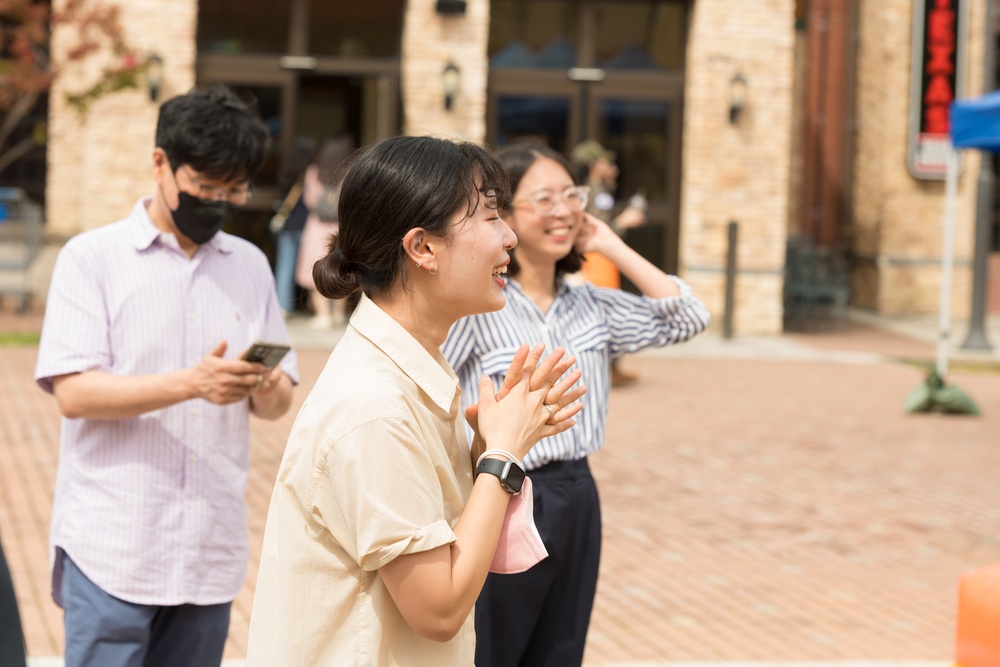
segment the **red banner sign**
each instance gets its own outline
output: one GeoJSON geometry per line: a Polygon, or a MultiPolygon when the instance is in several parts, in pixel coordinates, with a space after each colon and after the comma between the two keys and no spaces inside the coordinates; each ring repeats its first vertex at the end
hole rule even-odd
{"type": "Polygon", "coordinates": [[[963,79],[966,23],[965,0],[914,0],[914,8],[911,95],[911,114],[909,156],[909,168],[914,177],[926,179],[942,179],[946,173],[949,141],[949,105],[958,95],[959,86],[963,79]]]}

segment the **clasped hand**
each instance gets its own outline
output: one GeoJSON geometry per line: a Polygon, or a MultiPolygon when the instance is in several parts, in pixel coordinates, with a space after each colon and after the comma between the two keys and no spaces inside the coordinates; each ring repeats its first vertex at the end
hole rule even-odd
{"type": "Polygon", "coordinates": [[[542,361],[545,345],[539,344],[530,349],[526,343],[518,349],[509,367],[500,389],[494,393],[492,381],[487,375],[479,380],[479,403],[468,406],[466,416],[476,435],[478,446],[474,447],[473,455],[478,456],[478,450],[485,447],[504,449],[520,459],[541,439],[567,430],[577,423],[573,418],[582,408],[582,404],[575,402],[588,391],[584,385],[574,387],[582,374],[578,368],[566,374],[576,360],[574,356],[566,357],[564,348],[557,348],[542,361]]]}

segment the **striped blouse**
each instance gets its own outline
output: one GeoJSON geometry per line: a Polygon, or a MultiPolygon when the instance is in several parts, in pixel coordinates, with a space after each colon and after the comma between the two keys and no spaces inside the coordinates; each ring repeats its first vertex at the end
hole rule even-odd
{"type": "Polygon", "coordinates": [[[610,360],[652,346],[662,346],[686,341],[704,330],[709,322],[709,314],[687,284],[677,277],[671,276],[680,288],[680,296],[658,299],[638,296],[620,290],[599,288],[587,283],[577,286],[560,283],[552,305],[544,315],[514,279],[508,279],[505,291],[507,304],[503,310],[464,318],[455,324],[441,350],[460,378],[464,406],[478,400],[478,378],[485,374],[490,376],[498,389],[517,348],[524,343],[544,343],[548,352],[560,345],[577,358],[576,365],[582,372],[588,391],[583,397],[584,409],[577,417],[577,425],[567,431],[542,440],[529,453],[524,461],[527,470],[535,469],[552,461],[580,459],[600,449],[604,440],[610,384],[610,360]]]}

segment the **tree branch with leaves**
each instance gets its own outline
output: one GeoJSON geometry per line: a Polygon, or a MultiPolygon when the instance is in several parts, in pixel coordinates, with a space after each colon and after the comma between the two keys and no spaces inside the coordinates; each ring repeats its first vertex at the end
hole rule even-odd
{"type": "Polygon", "coordinates": [[[0,172],[36,147],[45,143],[46,131],[44,120],[34,120],[31,128],[26,126],[41,98],[69,67],[94,62],[106,63],[95,82],[66,96],[67,102],[83,115],[94,101],[111,93],[140,86],[148,65],[126,41],[120,19],[120,7],[93,0],[67,0],[58,11],[53,11],[48,1],[30,0],[0,0],[0,172]],[[51,36],[57,28],[72,38],[64,53],[57,58],[51,56],[51,36]]]}

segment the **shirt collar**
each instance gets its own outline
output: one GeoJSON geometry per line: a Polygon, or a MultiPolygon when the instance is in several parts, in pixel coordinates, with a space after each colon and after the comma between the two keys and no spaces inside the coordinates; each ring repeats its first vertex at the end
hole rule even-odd
{"type": "MultiPolygon", "coordinates": [[[[152,221],[148,212],[148,207],[152,202],[153,198],[148,196],[140,199],[134,206],[128,220],[132,222],[133,238],[136,249],[140,251],[146,250],[163,237],[174,237],[174,235],[161,231],[152,221]]],[[[233,249],[233,239],[230,235],[220,231],[209,241],[201,246],[223,253],[230,253],[233,249]]]]}
{"type": "MultiPolygon", "coordinates": [[[[564,276],[558,276],[556,279],[556,289],[554,297],[557,300],[565,293],[569,291],[569,285],[566,281],[564,276]]],[[[506,278],[508,288],[513,288],[514,291],[520,298],[529,299],[516,279],[512,277],[506,278]]]]}
{"type": "Polygon", "coordinates": [[[414,337],[366,296],[364,294],[350,319],[350,325],[380,349],[443,410],[450,411],[453,405],[458,387],[458,378],[439,350],[432,357],[414,337]]]}

